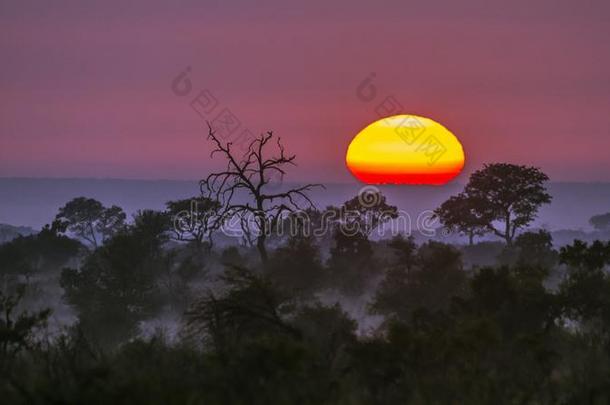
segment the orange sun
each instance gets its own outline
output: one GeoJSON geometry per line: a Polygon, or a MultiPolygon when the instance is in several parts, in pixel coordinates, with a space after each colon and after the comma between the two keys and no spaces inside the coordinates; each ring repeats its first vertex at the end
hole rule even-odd
{"type": "Polygon", "coordinates": [[[354,176],[361,181],[370,184],[416,184],[443,185],[458,175],[464,166],[464,154],[461,143],[450,131],[438,123],[428,118],[412,115],[396,115],[375,121],[359,132],[349,145],[346,156],[347,166],[354,176]]]}

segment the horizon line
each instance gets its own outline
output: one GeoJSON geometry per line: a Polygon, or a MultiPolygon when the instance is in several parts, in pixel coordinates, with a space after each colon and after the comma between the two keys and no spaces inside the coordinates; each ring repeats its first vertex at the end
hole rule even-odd
{"type": "MultiPolygon", "coordinates": [[[[82,181],[86,180],[97,181],[114,181],[137,182],[198,182],[202,179],[186,179],[158,178],[153,179],[149,178],[136,178],[114,177],[70,177],[50,176],[46,177],[30,176],[0,176],[0,181],[7,180],[30,180],[53,181],[63,181],[67,180],[74,181],[82,181]]],[[[313,183],[328,184],[347,185],[354,184],[369,185],[354,179],[351,181],[334,181],[304,180],[286,181],[285,184],[294,184],[313,183]]],[[[610,180],[549,180],[548,183],[557,184],[610,184],[610,180]]],[[[422,186],[387,184],[370,184],[379,187],[397,186],[409,188],[422,186]]],[[[458,181],[446,183],[445,185],[461,185],[466,184],[458,181]]],[[[443,186],[434,186],[438,188],[443,186]]]]}

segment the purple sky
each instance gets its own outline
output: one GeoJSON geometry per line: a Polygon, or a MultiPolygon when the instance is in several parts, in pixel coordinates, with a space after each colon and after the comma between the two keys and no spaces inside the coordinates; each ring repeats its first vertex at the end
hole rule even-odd
{"type": "Polygon", "coordinates": [[[298,168],[290,175],[293,180],[343,181],[352,178],[343,163],[347,144],[358,131],[376,118],[375,107],[388,96],[395,96],[405,112],[430,117],[451,129],[464,144],[467,160],[465,174],[487,162],[513,162],[540,166],[555,180],[610,181],[610,4],[606,1],[529,1],[507,2],[476,1],[410,2],[331,2],[161,1],[126,2],[38,1],[0,1],[0,176],[157,178],[198,179],[221,162],[210,161],[203,120],[188,104],[202,90],[207,89],[219,102],[210,119],[226,107],[241,121],[241,126],[255,133],[272,128],[282,138],[288,150],[297,153],[298,168]],[[178,97],[171,90],[172,79],[189,65],[193,89],[188,96],[178,97]],[[357,98],[357,86],[373,71],[378,95],[370,103],[357,98]]]}

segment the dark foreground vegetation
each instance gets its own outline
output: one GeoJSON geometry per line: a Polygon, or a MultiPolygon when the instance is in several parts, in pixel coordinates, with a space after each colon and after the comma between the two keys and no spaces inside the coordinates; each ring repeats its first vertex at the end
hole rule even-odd
{"type": "Polygon", "coordinates": [[[273,158],[262,158],[272,134],[254,141],[244,159],[231,162],[231,149],[211,136],[229,162],[227,170],[202,181],[202,195],[190,200],[168,202],[165,212],[141,211],[130,221],[119,206],[106,207],[94,200],[80,198],[68,202],[44,230],[0,245],[0,402],[6,404],[448,404],[610,404],[610,247],[610,242],[585,243],[577,241],[555,250],[549,232],[527,229],[539,206],[552,200],[543,187],[547,177],[535,168],[503,164],[489,165],[475,173],[465,190],[435,210],[445,229],[466,235],[469,245],[445,245],[441,237],[418,243],[407,235],[373,239],[372,232],[398,216],[396,209],[380,194],[366,197],[358,196],[340,206],[317,210],[306,194],[311,185],[292,190],[266,191],[269,167],[281,170],[295,158],[281,152],[273,158]],[[231,217],[249,218],[240,222],[242,239],[232,245],[222,242],[221,226],[231,217]],[[252,205],[232,199],[234,190],[251,191],[252,205]],[[325,232],[310,233],[307,226],[330,218],[325,232]],[[474,238],[490,233],[501,237],[503,242],[474,242],[474,238]],[[295,226],[292,233],[277,232],[288,221],[295,226]],[[187,210],[194,222],[180,216],[187,210]]]}

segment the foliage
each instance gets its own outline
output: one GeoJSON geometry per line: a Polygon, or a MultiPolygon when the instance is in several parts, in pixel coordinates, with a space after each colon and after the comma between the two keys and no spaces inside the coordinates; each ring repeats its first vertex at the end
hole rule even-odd
{"type": "Polygon", "coordinates": [[[200,244],[207,238],[211,240],[212,231],[217,230],[218,223],[216,215],[220,206],[218,202],[205,197],[200,196],[185,199],[169,201],[166,203],[167,213],[173,221],[172,232],[175,239],[179,241],[191,241],[200,244]]]}
{"type": "Polygon", "coordinates": [[[498,258],[498,262],[505,265],[514,265],[538,267],[547,269],[551,269],[558,264],[559,256],[557,251],[553,249],[553,242],[551,234],[543,229],[536,232],[526,232],[517,236],[512,246],[505,246],[503,251],[498,258]]]}
{"type": "Polygon", "coordinates": [[[39,280],[43,278],[54,278],[60,273],[63,266],[70,262],[78,259],[84,249],[81,243],[62,235],[58,235],[54,229],[46,226],[39,233],[26,236],[22,236],[0,246],[0,283],[6,294],[15,294],[23,283],[28,285],[27,294],[22,300],[29,302],[40,296],[41,289],[36,288],[39,280]]]}
{"type": "Polygon", "coordinates": [[[610,242],[606,243],[597,241],[590,245],[580,241],[575,241],[573,245],[563,247],[560,252],[561,262],[569,266],[570,270],[560,286],[566,316],[581,322],[593,333],[610,349],[610,277],[603,267],[610,265],[610,242]]]}
{"type": "Polygon", "coordinates": [[[65,264],[70,259],[78,254],[82,246],[79,242],[64,236],[58,234],[49,227],[45,227],[39,233],[26,236],[19,237],[7,243],[0,245],[0,268],[3,274],[30,274],[42,271],[48,269],[58,268],[65,264]]]}
{"type": "Polygon", "coordinates": [[[379,286],[372,307],[373,311],[398,318],[408,322],[413,312],[420,309],[424,309],[431,312],[444,311],[448,309],[453,298],[464,294],[466,282],[465,274],[463,270],[459,251],[452,247],[438,242],[431,241],[419,248],[414,255],[415,246],[411,240],[394,240],[391,246],[398,251],[397,260],[387,271],[383,280],[379,286]]]}
{"type": "MultiPolygon", "coordinates": [[[[451,209],[437,212],[463,231],[483,217],[495,227],[497,207],[510,211],[505,241],[458,247],[431,240],[418,244],[411,237],[377,241],[368,236],[396,212],[384,200],[376,206],[362,206],[357,198],[323,211],[311,210],[311,224],[322,224],[325,213],[354,211],[351,217],[337,216],[329,247],[301,221],[295,232],[268,245],[268,259],[259,263],[260,250],[247,246],[200,247],[200,230],[193,229],[193,243],[171,242],[171,216],[189,200],[170,201],[167,212],[139,211],[131,224],[121,224],[119,210],[109,210],[109,218],[78,216],[83,231],[99,235],[111,227],[104,244],[93,250],[81,249],[82,244],[58,233],[67,223],[59,220],[37,233],[0,246],[0,271],[4,281],[10,277],[35,279],[66,265],[60,280],[65,299],[79,319],[61,332],[46,327],[51,311],[28,304],[23,285],[3,283],[0,295],[0,393],[3,403],[172,404],[446,404],[566,404],[610,402],[610,242],[585,243],[577,240],[555,252],[550,234],[544,230],[514,233],[527,225],[545,199],[544,176],[537,169],[508,165],[488,165],[473,178],[461,196],[481,198],[481,209],[465,219],[451,209]],[[179,330],[146,331],[147,324],[164,318],[172,312],[179,330]],[[523,201],[514,202],[511,188],[521,189],[523,201]],[[371,311],[364,316],[350,305],[355,302],[371,311]],[[463,263],[462,251],[472,264],[488,253],[476,266],[463,263]]],[[[96,203],[87,202],[81,212],[95,211],[96,203]]],[[[285,216],[299,216],[296,210],[285,216]]]]}
{"type": "Polygon", "coordinates": [[[70,201],[64,206],[60,208],[56,216],[56,220],[61,228],[71,232],[79,238],[85,240],[94,248],[98,248],[98,234],[104,241],[123,228],[125,222],[126,216],[122,209],[117,206],[105,207],[98,201],[94,199],[82,197],[77,197],[70,201]]]}
{"type": "Polygon", "coordinates": [[[368,283],[373,277],[379,273],[379,269],[374,263],[372,244],[364,233],[358,232],[353,234],[341,228],[334,231],[333,246],[330,250],[330,256],[327,262],[328,271],[331,278],[331,285],[335,286],[338,291],[349,296],[357,296],[363,293],[368,283]]]}
{"type": "Polygon", "coordinates": [[[17,316],[15,313],[19,306],[25,294],[27,286],[24,284],[19,285],[14,294],[8,294],[0,289],[0,375],[6,375],[11,364],[20,351],[33,348],[35,343],[37,330],[45,326],[48,318],[52,312],[48,309],[31,312],[23,309],[17,316]]]}
{"type": "Polygon", "coordinates": [[[290,297],[265,276],[255,274],[246,269],[238,267],[228,267],[222,278],[228,289],[220,297],[211,292],[205,297],[194,304],[192,308],[187,311],[186,315],[191,330],[197,333],[202,333],[205,340],[215,348],[218,353],[225,354],[245,340],[278,333],[298,334],[299,333],[282,318],[281,313],[291,309],[290,297]]]}
{"type": "Polygon", "coordinates": [[[309,296],[319,289],[324,281],[326,274],[321,262],[318,248],[313,237],[297,236],[289,238],[286,245],[279,248],[274,251],[266,267],[267,273],[272,280],[284,289],[296,297],[309,296]]]}
{"type": "Polygon", "coordinates": [[[551,197],[546,191],[544,184],[549,177],[537,168],[519,165],[500,163],[486,165],[472,174],[463,192],[459,195],[448,201],[437,210],[437,214],[447,227],[456,227],[463,232],[480,232],[483,225],[490,232],[504,239],[507,244],[511,244],[518,229],[525,227],[532,221],[541,205],[550,203],[551,197]],[[496,222],[500,222],[504,228],[497,229],[496,222]]]}
{"type": "Polygon", "coordinates": [[[162,214],[150,211],[143,211],[135,219],[135,224],[128,229],[117,234],[104,245],[90,255],[79,269],[64,269],[61,278],[61,284],[65,291],[66,300],[78,311],[80,325],[87,333],[98,338],[100,344],[114,344],[135,335],[137,331],[138,322],[152,315],[153,311],[159,304],[159,293],[156,278],[163,270],[165,253],[161,248],[165,239],[166,219],[162,214]]]}
{"type": "Polygon", "coordinates": [[[479,205],[479,200],[472,197],[464,193],[461,193],[456,196],[452,196],[433,212],[447,230],[456,232],[468,236],[469,240],[469,245],[473,245],[474,237],[483,235],[488,232],[488,227],[486,221],[482,214],[484,208],[479,205]]]}
{"type": "Polygon", "coordinates": [[[336,216],[333,218],[338,227],[349,234],[361,233],[368,236],[375,230],[388,221],[398,217],[398,212],[397,207],[388,204],[384,195],[378,191],[374,192],[354,197],[346,202],[340,207],[332,209],[336,216]]]}

